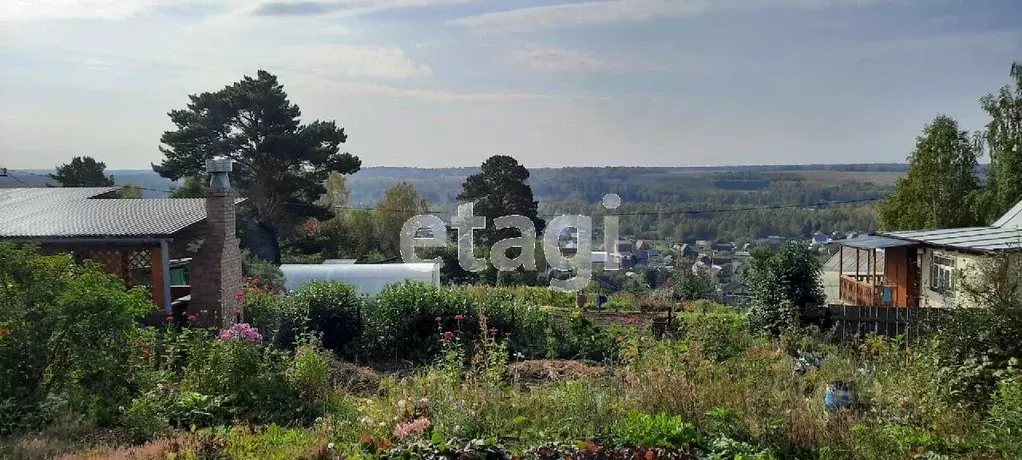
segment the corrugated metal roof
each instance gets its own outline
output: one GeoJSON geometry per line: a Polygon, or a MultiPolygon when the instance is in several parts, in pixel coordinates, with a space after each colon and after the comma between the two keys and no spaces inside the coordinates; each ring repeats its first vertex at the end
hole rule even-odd
{"type": "Polygon", "coordinates": [[[206,218],[205,199],[113,199],[91,198],[118,189],[112,188],[52,188],[0,189],[0,238],[151,237],[168,237],[206,218]]]}
{"type": "Polygon", "coordinates": [[[891,238],[875,235],[870,235],[838,241],[841,245],[861,249],[879,249],[893,247],[908,246],[914,243],[900,239],[891,238]]]}
{"type": "Polygon", "coordinates": [[[991,225],[994,227],[1022,227],[1022,201],[1020,201],[1000,218],[991,225]]]}
{"type": "Polygon", "coordinates": [[[981,227],[968,227],[964,228],[929,230],[917,230],[890,232],[884,233],[885,236],[914,241],[936,246],[941,246],[954,249],[994,252],[1008,250],[1018,250],[1022,245],[1022,230],[1015,228],[981,227]]]}

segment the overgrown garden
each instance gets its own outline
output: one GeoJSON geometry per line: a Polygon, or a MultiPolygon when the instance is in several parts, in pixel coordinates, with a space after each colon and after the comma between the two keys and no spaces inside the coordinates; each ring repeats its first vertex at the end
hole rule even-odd
{"type": "Polygon", "coordinates": [[[0,456],[19,458],[538,458],[831,459],[858,458],[1018,458],[1022,453],[1022,374],[1010,331],[1020,325],[1018,297],[1002,297],[999,306],[957,317],[954,334],[938,334],[932,341],[906,348],[896,340],[867,336],[853,344],[833,344],[824,332],[787,323],[776,336],[751,326],[745,314],[706,302],[681,303],[671,325],[653,334],[648,324],[659,312],[621,312],[612,323],[574,307],[574,297],[538,288],[433,287],[415,284],[394,285],[373,298],[358,296],[349,285],[314,283],[291,295],[280,295],[271,280],[250,278],[245,291],[245,312],[231,329],[206,330],[191,326],[187,315],[168,317],[160,327],[140,327],[139,319],[153,308],[141,290],[125,290],[119,280],[64,256],[41,256],[32,247],[0,246],[1,311],[0,315],[0,456]],[[827,409],[825,402],[829,383],[850,381],[855,404],[827,409]],[[992,333],[970,334],[994,313],[1000,321],[992,333]]]}

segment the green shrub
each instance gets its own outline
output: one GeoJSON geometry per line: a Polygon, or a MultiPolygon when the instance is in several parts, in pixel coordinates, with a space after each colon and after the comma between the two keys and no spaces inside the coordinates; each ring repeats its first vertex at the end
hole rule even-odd
{"type": "Polygon", "coordinates": [[[331,358],[319,345],[314,339],[308,339],[297,347],[292,366],[287,371],[294,385],[299,392],[303,400],[317,401],[325,399],[332,386],[332,379],[331,358]]]}
{"type": "Polygon", "coordinates": [[[40,256],[34,247],[1,243],[0,248],[0,282],[5,286],[0,292],[0,400],[0,416],[2,428],[24,426],[46,419],[36,410],[49,394],[58,395],[67,402],[67,409],[87,415],[101,425],[111,423],[118,417],[116,408],[129,401],[137,385],[136,364],[140,358],[137,342],[139,331],[135,321],[154,309],[144,288],[126,290],[120,278],[103,273],[95,263],[76,264],[68,255],[40,256]]]}
{"type": "Polygon", "coordinates": [[[256,284],[278,290],[284,286],[285,278],[279,267],[272,263],[255,256],[245,249],[242,265],[243,275],[252,282],[256,284]]]}
{"type": "Polygon", "coordinates": [[[680,416],[669,416],[662,413],[654,415],[638,412],[630,412],[623,419],[618,421],[614,428],[616,442],[624,446],[663,447],[678,447],[693,444],[697,439],[697,432],[693,426],[683,422],[680,416]]]}
{"type": "Polygon", "coordinates": [[[1022,375],[1004,380],[1000,384],[994,395],[992,404],[984,424],[989,445],[994,448],[1007,458],[1022,458],[1022,375]]]}
{"type": "Polygon", "coordinates": [[[294,346],[297,336],[308,328],[308,314],[307,310],[287,297],[271,292],[257,292],[247,291],[244,298],[244,310],[246,320],[254,327],[262,331],[268,343],[281,348],[289,348],[294,346]]]}
{"type": "Polygon", "coordinates": [[[744,315],[734,312],[723,312],[699,313],[685,313],[679,314],[679,318],[683,323],[684,336],[686,340],[700,344],[702,350],[707,356],[719,361],[723,361],[739,355],[753,343],[754,335],[750,332],[744,315]]]}
{"type": "MultiPolygon", "coordinates": [[[[235,418],[254,423],[304,424],[312,420],[322,410],[322,400],[301,392],[299,387],[289,375],[293,370],[292,353],[239,339],[224,340],[212,340],[204,347],[193,352],[183,373],[178,391],[182,394],[192,393],[192,398],[174,400],[174,404],[187,414],[196,409],[199,413],[211,413],[216,424],[226,422],[225,417],[235,418]],[[217,409],[216,413],[202,410],[217,409]]],[[[179,419],[173,422],[182,423],[179,419]]]]}
{"type": "Polygon", "coordinates": [[[293,305],[288,311],[306,312],[308,319],[308,327],[321,336],[323,345],[327,349],[339,351],[356,337],[359,331],[358,327],[362,301],[353,285],[340,282],[313,281],[305,284],[296,292],[291,294],[287,300],[293,305]]]}

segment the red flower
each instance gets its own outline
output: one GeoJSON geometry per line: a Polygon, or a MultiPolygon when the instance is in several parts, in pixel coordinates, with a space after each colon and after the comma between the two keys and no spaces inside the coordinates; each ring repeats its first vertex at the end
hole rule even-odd
{"type": "Polygon", "coordinates": [[[144,358],[149,357],[150,353],[148,350],[142,350],[142,357],[144,358]]]}
{"type": "Polygon", "coordinates": [[[173,321],[174,320],[173,316],[167,316],[165,319],[166,322],[169,323],[173,321]]]}
{"type": "Polygon", "coordinates": [[[193,322],[191,321],[196,321],[197,318],[196,315],[192,314],[194,315],[189,315],[187,318],[188,321],[193,322]]]}
{"type": "Polygon", "coordinates": [[[449,331],[445,331],[443,335],[444,339],[444,340],[448,341],[452,340],[454,336],[453,332],[449,331]]]}
{"type": "Polygon", "coordinates": [[[462,321],[465,318],[463,314],[457,314],[454,318],[458,321],[462,321]]]}
{"type": "Polygon", "coordinates": [[[11,335],[9,329],[5,328],[1,329],[0,330],[0,337],[7,336],[11,335]]]}
{"type": "Polygon", "coordinates": [[[240,317],[241,313],[240,311],[236,310],[232,313],[235,318],[240,317]]]}
{"type": "Polygon", "coordinates": [[[242,301],[244,298],[244,292],[240,291],[235,293],[234,297],[236,301],[242,301]]]}

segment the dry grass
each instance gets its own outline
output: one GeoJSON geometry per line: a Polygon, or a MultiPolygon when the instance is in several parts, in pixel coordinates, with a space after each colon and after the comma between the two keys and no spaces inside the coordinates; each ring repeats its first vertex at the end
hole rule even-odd
{"type": "Polygon", "coordinates": [[[561,380],[575,380],[589,378],[598,378],[607,377],[613,374],[614,370],[606,366],[571,360],[528,360],[509,365],[506,371],[506,376],[526,384],[536,384],[561,380]]]}

